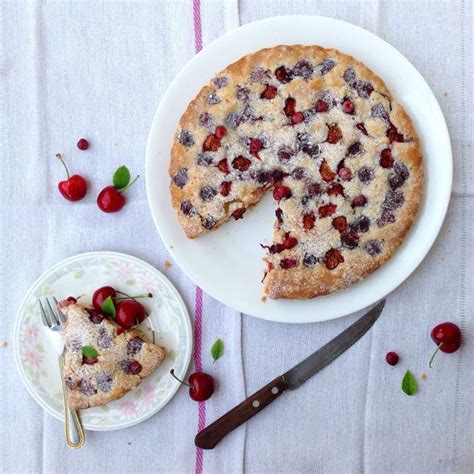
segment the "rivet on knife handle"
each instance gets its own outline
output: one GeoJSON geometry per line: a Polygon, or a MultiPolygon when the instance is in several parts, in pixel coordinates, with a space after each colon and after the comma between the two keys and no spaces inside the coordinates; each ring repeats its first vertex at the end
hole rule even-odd
{"type": "Polygon", "coordinates": [[[196,435],[195,442],[195,446],[205,449],[212,449],[230,432],[250,419],[277,398],[288,388],[287,384],[283,376],[279,376],[271,382],[255,393],[200,432],[196,435]]]}

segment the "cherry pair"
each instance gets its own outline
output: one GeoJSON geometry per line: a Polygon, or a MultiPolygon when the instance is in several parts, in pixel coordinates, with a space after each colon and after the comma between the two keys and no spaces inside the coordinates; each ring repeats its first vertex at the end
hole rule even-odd
{"type": "Polygon", "coordinates": [[[95,310],[101,313],[105,312],[108,316],[111,310],[112,312],[114,321],[124,329],[131,329],[134,325],[139,324],[145,320],[147,316],[145,309],[135,298],[152,297],[150,293],[141,295],[129,296],[122,293],[109,286],[98,288],[94,293],[92,299],[92,303],[95,310]],[[113,307],[109,309],[105,306],[106,301],[109,297],[113,307]],[[124,295],[125,297],[118,296],[118,294],[124,295]]]}
{"type": "MultiPolygon", "coordinates": [[[[126,201],[123,192],[136,182],[138,175],[131,183],[128,181],[124,186],[120,187],[115,185],[106,187],[102,189],[97,198],[98,207],[104,212],[109,213],[117,212],[124,207],[126,201]]],[[[71,176],[67,167],[61,155],[57,153],[56,157],[63,165],[66,171],[67,179],[58,183],[58,188],[63,197],[71,201],[79,201],[86,195],[88,186],[86,180],[80,175],[76,174],[71,176]]],[[[88,149],[88,143],[85,139],[81,139],[78,143],[78,147],[82,150],[88,149]],[[87,145],[79,145],[82,141],[86,141],[87,145]]],[[[122,167],[118,170],[125,168],[126,167],[122,167]]],[[[127,169],[128,177],[129,174],[127,169]]]]}

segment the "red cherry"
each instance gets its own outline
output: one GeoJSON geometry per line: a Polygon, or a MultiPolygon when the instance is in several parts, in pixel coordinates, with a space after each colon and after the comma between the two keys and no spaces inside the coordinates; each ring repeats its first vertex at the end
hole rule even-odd
{"type": "Polygon", "coordinates": [[[221,138],[226,135],[227,131],[225,127],[223,126],[217,126],[215,130],[215,135],[219,138],[221,138]]]}
{"type": "Polygon", "coordinates": [[[399,357],[397,353],[395,352],[388,352],[386,355],[386,360],[389,365],[394,366],[398,363],[399,359],[399,357]]]}
{"type": "Polygon", "coordinates": [[[231,215],[235,220],[242,219],[244,214],[246,210],[245,208],[236,208],[231,214],[231,215]]]}
{"type": "Polygon", "coordinates": [[[208,374],[201,372],[196,372],[191,375],[188,380],[192,387],[190,387],[189,392],[191,398],[196,401],[204,401],[210,398],[214,392],[214,381],[213,377],[208,374]]]}
{"type": "Polygon", "coordinates": [[[77,201],[82,199],[86,195],[87,191],[87,183],[83,177],[79,175],[74,175],[63,181],[59,181],[58,188],[61,194],[67,199],[71,201],[77,201]]]}
{"type": "Polygon", "coordinates": [[[170,372],[172,376],[182,384],[189,386],[189,394],[191,398],[195,401],[204,401],[210,398],[214,392],[215,387],[214,380],[212,376],[206,373],[202,372],[196,372],[190,375],[188,379],[189,384],[182,381],[174,374],[173,368],[170,372]]]}
{"type": "Polygon", "coordinates": [[[300,123],[304,121],[304,116],[302,112],[296,112],[296,113],[292,115],[291,120],[292,124],[295,125],[300,123]]]}
{"type": "Polygon", "coordinates": [[[63,165],[66,171],[67,176],[67,180],[60,181],[58,184],[58,188],[63,197],[71,201],[77,201],[82,199],[86,195],[87,191],[87,183],[85,179],[80,175],[76,175],[70,176],[69,171],[65,163],[60,154],[57,154],[56,157],[63,165]]]}
{"type": "Polygon", "coordinates": [[[461,333],[460,329],[456,324],[449,322],[444,322],[434,327],[431,333],[431,337],[433,341],[437,344],[437,348],[433,354],[429,362],[430,367],[435,356],[439,350],[446,353],[452,353],[458,350],[460,346],[461,340],[461,333]]]}
{"type": "Polygon", "coordinates": [[[321,99],[319,99],[316,101],[315,108],[316,112],[324,112],[328,111],[329,107],[328,103],[321,99]]]}
{"type": "Polygon", "coordinates": [[[283,199],[287,199],[291,197],[292,195],[291,191],[287,186],[281,185],[279,185],[274,188],[273,193],[273,198],[278,201],[282,200],[283,199]]]}
{"type": "Polygon", "coordinates": [[[84,138],[81,138],[77,143],[77,147],[81,150],[87,150],[89,146],[89,142],[84,138]]]}
{"type": "Polygon", "coordinates": [[[116,212],[123,208],[126,201],[124,196],[113,186],[107,186],[100,192],[97,198],[97,202],[98,206],[103,212],[110,213],[116,212]]]}
{"type": "Polygon", "coordinates": [[[342,104],[342,109],[344,113],[349,114],[353,114],[355,110],[355,108],[354,104],[351,100],[347,99],[345,99],[342,104]]]}
{"type": "Polygon", "coordinates": [[[394,161],[391,151],[389,148],[387,148],[381,151],[380,165],[384,168],[389,168],[393,167],[394,161]]]}
{"type": "Polygon", "coordinates": [[[83,354],[82,362],[83,364],[92,365],[93,365],[98,362],[97,358],[91,359],[90,359],[84,355],[83,354]]]}
{"type": "Polygon", "coordinates": [[[105,286],[100,288],[95,291],[92,297],[92,304],[96,310],[101,311],[102,306],[104,302],[108,297],[115,298],[117,294],[116,290],[109,286],[105,286]]]}
{"type": "Polygon", "coordinates": [[[129,329],[135,325],[143,322],[146,317],[146,313],[144,307],[138,302],[132,299],[120,301],[116,306],[116,313],[115,320],[119,325],[125,329],[129,329]]]}

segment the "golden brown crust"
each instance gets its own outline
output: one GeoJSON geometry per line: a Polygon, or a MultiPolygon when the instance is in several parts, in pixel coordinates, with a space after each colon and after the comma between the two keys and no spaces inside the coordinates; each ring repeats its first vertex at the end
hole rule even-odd
{"type": "Polygon", "coordinates": [[[169,172],[172,181],[170,187],[172,202],[182,227],[188,237],[193,238],[218,227],[231,218],[236,209],[247,209],[257,203],[266,190],[274,188],[272,182],[260,183],[255,177],[259,170],[272,171],[277,167],[290,175],[295,166],[303,167],[313,181],[321,181],[319,168],[323,159],[335,172],[343,158],[354,177],[362,167],[371,167],[376,177],[369,184],[353,179],[349,182],[336,178],[344,187],[345,197],[322,195],[307,207],[299,203],[309,188],[290,176],[283,179],[283,184],[291,187],[293,198],[279,203],[285,222],[275,228],[274,243],[282,243],[288,232],[298,240],[298,246],[268,255],[265,259],[270,268],[264,281],[265,293],[272,298],[309,298],[330,293],[364,279],[386,261],[400,245],[411,226],[421,200],[423,176],[420,146],[413,124],[401,105],[394,100],[384,82],[363,64],[352,57],[335,50],[316,46],[282,45],[258,51],[240,59],[215,76],[228,81],[221,88],[214,80],[200,91],[181,118],[171,153],[169,172]],[[318,215],[318,206],[329,202],[337,205],[335,216],[346,216],[349,224],[362,217],[369,217],[370,230],[358,232],[356,248],[342,241],[342,236],[331,225],[331,218],[318,215]],[[296,111],[311,111],[316,99],[327,94],[335,101],[328,111],[290,127],[283,111],[287,97],[296,98],[296,111]],[[293,144],[297,133],[307,133],[322,151],[320,156],[310,158],[297,150],[291,165],[279,162],[276,156],[282,145],[293,144]],[[217,125],[226,126],[227,133],[220,147],[205,157],[212,157],[211,166],[197,163],[204,142],[217,125]],[[293,72],[301,60],[309,62],[314,70],[306,77],[295,73],[290,81],[283,83],[275,78],[275,70],[282,65],[293,72]],[[241,140],[264,135],[269,139],[268,149],[262,149],[258,160],[241,140]],[[231,159],[241,154],[251,161],[250,172],[237,173],[232,169],[231,159]],[[332,248],[336,248],[344,260],[333,270],[326,268],[325,253],[332,248]],[[338,144],[328,145],[326,137],[330,123],[337,123],[344,137],[338,144]],[[395,163],[402,168],[395,171],[392,166],[382,169],[378,164],[382,150],[389,148],[395,163]],[[244,117],[246,105],[250,105],[255,119],[239,122],[236,127],[229,126],[232,116],[244,117]],[[317,219],[314,229],[303,228],[301,220],[306,211],[314,213],[317,219]],[[359,193],[366,195],[369,203],[360,209],[351,205],[351,199],[359,193]],[[362,154],[347,159],[348,147],[356,141],[362,144],[362,154]],[[353,115],[343,114],[341,104],[347,97],[354,103],[356,111],[353,115]],[[271,100],[259,99],[268,84],[276,87],[278,94],[271,100]],[[232,181],[232,190],[228,196],[220,196],[219,187],[222,180],[232,181]],[[223,174],[216,168],[216,162],[227,157],[231,173],[223,174]],[[207,201],[202,199],[202,188],[208,184],[216,193],[207,201]],[[187,169],[185,186],[177,185],[176,176],[183,168],[187,169]],[[247,102],[237,97],[238,87],[245,87],[251,96],[247,102]],[[180,139],[183,130],[191,134],[193,145],[185,146],[180,139]],[[212,113],[213,121],[208,127],[199,122],[203,113],[212,113]],[[285,269],[281,267],[283,259],[297,260],[296,267],[285,269]],[[317,263],[311,266],[302,264],[308,254],[315,256],[317,263]],[[392,185],[390,181],[395,174],[404,175],[402,184],[392,185]],[[271,74],[253,80],[258,68],[271,74]],[[183,202],[191,203],[191,213],[182,212],[183,202]],[[374,254],[372,241],[377,241],[382,250],[374,254]],[[334,62],[333,67],[322,73],[328,59],[334,62]],[[403,138],[390,138],[390,127],[403,138]],[[356,121],[364,124],[365,133],[355,127],[356,121]]]}

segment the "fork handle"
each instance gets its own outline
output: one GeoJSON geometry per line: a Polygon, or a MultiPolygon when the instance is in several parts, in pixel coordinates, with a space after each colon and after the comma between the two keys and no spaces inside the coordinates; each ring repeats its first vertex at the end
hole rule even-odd
{"type": "Polygon", "coordinates": [[[82,447],[85,440],[85,435],[79,416],[78,411],[70,410],[66,394],[66,388],[64,380],[64,356],[60,355],[58,359],[63,393],[65,424],[65,436],[68,447],[75,449],[82,447]]]}

